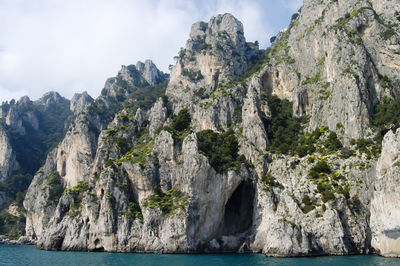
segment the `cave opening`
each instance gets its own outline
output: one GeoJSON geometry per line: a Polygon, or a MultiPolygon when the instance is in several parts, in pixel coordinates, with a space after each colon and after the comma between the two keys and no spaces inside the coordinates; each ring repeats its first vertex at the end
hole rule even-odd
{"type": "Polygon", "coordinates": [[[233,193],[227,202],[225,206],[225,212],[223,221],[222,226],[222,235],[237,235],[246,232],[250,227],[252,223],[253,211],[253,205],[255,192],[255,188],[253,183],[251,179],[248,179],[241,182],[241,183],[233,193]]]}

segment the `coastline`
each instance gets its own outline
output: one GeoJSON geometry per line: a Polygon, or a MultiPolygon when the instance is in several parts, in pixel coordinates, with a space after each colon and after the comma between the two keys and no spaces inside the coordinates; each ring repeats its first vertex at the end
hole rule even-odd
{"type": "Polygon", "coordinates": [[[18,239],[10,239],[6,236],[4,235],[0,235],[0,244],[7,245],[36,245],[36,241],[35,240],[31,240],[30,238],[26,236],[22,236],[18,239]]]}
{"type": "MultiPolygon", "coordinates": [[[[291,258],[304,258],[327,257],[337,257],[360,256],[366,256],[375,255],[383,258],[387,258],[400,259],[399,257],[393,256],[385,256],[375,252],[368,253],[336,254],[315,254],[317,253],[309,254],[288,256],[276,255],[269,254],[267,255],[260,252],[203,252],[192,252],[184,253],[186,252],[166,253],[153,252],[145,251],[147,252],[140,251],[128,252],[120,251],[116,251],[80,250],[66,250],[56,249],[58,250],[50,249],[41,249],[35,248],[38,250],[56,251],[65,252],[80,252],[99,253],[122,254],[139,254],[178,255],[213,255],[236,254],[238,255],[243,254],[256,254],[263,255],[267,258],[274,258],[278,259],[291,258]]],[[[10,239],[4,235],[0,235],[0,245],[22,246],[26,245],[31,246],[35,246],[37,242],[36,240],[33,240],[26,236],[22,236],[18,239],[10,239]]]]}

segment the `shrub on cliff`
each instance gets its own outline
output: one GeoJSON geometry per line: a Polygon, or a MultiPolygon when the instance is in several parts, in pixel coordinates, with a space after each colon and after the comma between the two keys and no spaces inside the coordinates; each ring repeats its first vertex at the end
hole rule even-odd
{"type": "Polygon", "coordinates": [[[242,163],[245,162],[245,158],[238,155],[239,147],[238,142],[232,129],[230,129],[227,131],[222,133],[218,133],[211,130],[206,130],[198,132],[197,135],[199,151],[204,154],[208,158],[209,162],[214,169],[219,173],[224,172],[231,168],[239,168],[242,163]]]}

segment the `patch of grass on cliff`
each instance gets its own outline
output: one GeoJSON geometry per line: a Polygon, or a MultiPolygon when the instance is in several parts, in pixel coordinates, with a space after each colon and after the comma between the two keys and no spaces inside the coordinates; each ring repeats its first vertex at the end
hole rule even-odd
{"type": "Polygon", "coordinates": [[[234,132],[232,128],[226,131],[227,132],[218,133],[211,130],[206,130],[198,132],[197,135],[198,145],[199,151],[207,157],[211,166],[219,173],[223,173],[230,169],[239,169],[242,164],[246,161],[244,156],[239,156],[238,152],[239,150],[239,145],[234,132]]]}
{"type": "Polygon", "coordinates": [[[162,192],[160,188],[157,188],[155,194],[145,199],[144,203],[144,207],[149,208],[157,208],[161,210],[165,215],[169,215],[173,214],[176,210],[180,209],[184,212],[188,202],[188,197],[182,192],[176,189],[169,189],[166,193],[162,192]]]}

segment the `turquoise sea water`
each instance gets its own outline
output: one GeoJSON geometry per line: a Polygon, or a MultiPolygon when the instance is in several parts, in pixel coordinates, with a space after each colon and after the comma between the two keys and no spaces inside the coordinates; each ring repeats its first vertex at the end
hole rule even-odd
{"type": "Polygon", "coordinates": [[[339,265],[347,266],[368,265],[400,265],[400,259],[390,259],[372,255],[364,256],[349,256],[327,257],[301,258],[269,258],[262,255],[251,254],[203,255],[169,255],[122,253],[100,253],[78,252],[70,252],[48,251],[37,250],[32,246],[18,246],[0,245],[0,265],[164,265],[174,265],[174,266],[187,265],[193,266],[202,265],[269,265],[273,266],[278,265],[339,265]]]}

